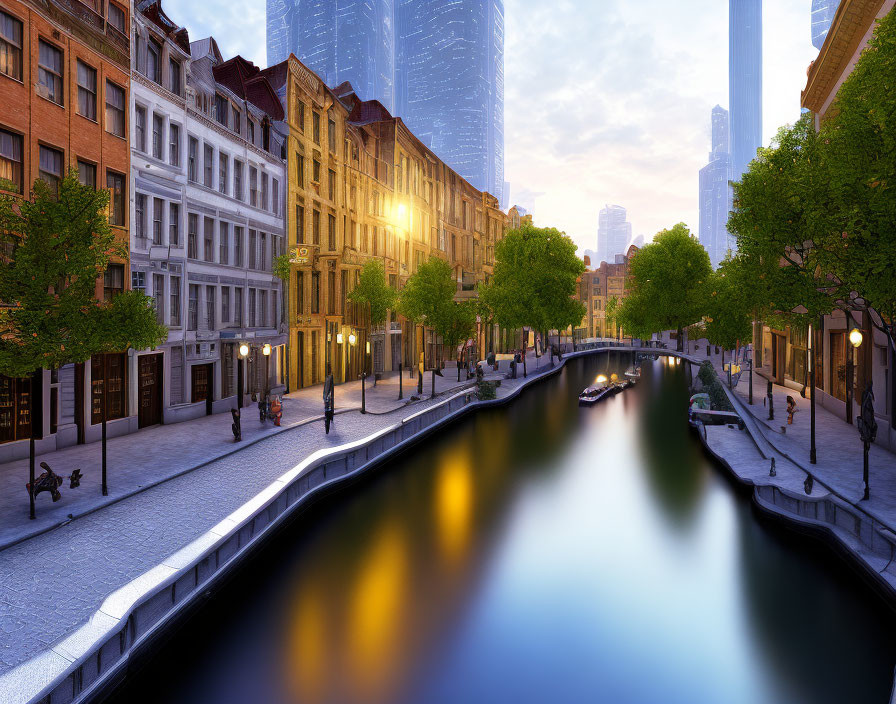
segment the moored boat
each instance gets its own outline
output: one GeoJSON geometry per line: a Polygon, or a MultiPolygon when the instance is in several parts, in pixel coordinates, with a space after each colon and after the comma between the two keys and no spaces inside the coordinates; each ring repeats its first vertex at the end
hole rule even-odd
{"type": "Polygon", "coordinates": [[[585,389],[579,396],[579,404],[591,405],[603,399],[610,393],[611,387],[605,386],[592,386],[585,389]]]}

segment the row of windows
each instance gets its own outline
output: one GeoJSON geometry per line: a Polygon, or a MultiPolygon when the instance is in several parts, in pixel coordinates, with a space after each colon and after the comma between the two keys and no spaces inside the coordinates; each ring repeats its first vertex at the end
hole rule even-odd
{"type": "Polygon", "coordinates": [[[135,38],[135,59],[137,71],[158,85],[165,87],[176,95],[183,97],[183,83],[181,62],[169,55],[167,62],[168,70],[163,78],[163,67],[165,63],[165,51],[162,44],[151,37],[146,40],[138,34],[135,38]]]}
{"type": "MultiPolygon", "coordinates": [[[[64,50],[39,37],[37,94],[59,105],[65,105],[64,50]]],[[[23,44],[23,22],[0,10],[0,73],[19,81],[23,80],[22,48],[23,44]]],[[[98,94],[99,88],[96,68],[78,58],[77,63],[77,113],[89,120],[98,123],[98,94]]],[[[104,95],[105,107],[105,128],[107,132],[123,138],[126,134],[126,89],[106,78],[104,95]]]]}
{"type": "Polygon", "coordinates": [[[209,217],[202,217],[200,230],[200,215],[189,212],[187,226],[187,256],[192,259],[268,272],[272,270],[273,259],[283,254],[283,237],[249,228],[247,242],[244,227],[209,217]]]}
{"type": "MultiPolygon", "coordinates": [[[[245,201],[244,162],[234,159],[232,163],[232,173],[230,157],[222,151],[216,151],[213,145],[206,142],[202,143],[201,174],[200,167],[199,138],[189,135],[187,174],[189,180],[217,190],[238,200],[245,201]]],[[[272,212],[276,215],[280,215],[280,181],[250,164],[248,168],[248,201],[251,206],[272,212]]]]}
{"type": "MultiPolygon", "coordinates": [[[[24,137],[20,134],[0,128],[0,178],[12,183],[12,189],[20,193],[24,192],[23,176],[24,172],[24,137]]],[[[48,184],[55,193],[58,188],[59,183],[63,177],[65,168],[65,159],[64,152],[49,145],[39,144],[39,167],[38,176],[48,184]]],[[[106,187],[111,190],[109,210],[110,223],[117,226],[124,226],[126,221],[126,179],[125,175],[106,168],[106,187]]],[[[97,188],[97,165],[92,161],[76,158],[76,162],[79,178],[82,184],[97,188]]]]}
{"type": "Polygon", "coordinates": [[[273,327],[277,325],[277,290],[247,288],[248,297],[244,300],[244,287],[190,284],[188,294],[187,329],[192,331],[201,330],[213,331],[219,328],[241,327],[258,328],[273,327]],[[248,303],[248,314],[244,319],[244,310],[248,303]]]}
{"type": "MultiPolygon", "coordinates": [[[[314,314],[321,314],[321,287],[322,277],[321,272],[314,271],[307,274],[303,271],[299,270],[296,275],[296,281],[294,295],[297,315],[314,314]],[[306,281],[311,289],[306,291],[306,281]]],[[[337,293],[337,272],[329,269],[326,273],[325,281],[327,286],[326,305],[326,315],[344,314],[349,306],[348,295],[358,283],[359,271],[340,270],[339,296],[337,293]]]]}

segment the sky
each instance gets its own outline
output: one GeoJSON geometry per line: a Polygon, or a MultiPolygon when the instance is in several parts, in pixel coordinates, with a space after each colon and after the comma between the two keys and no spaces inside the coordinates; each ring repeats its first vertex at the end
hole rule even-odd
{"type": "MultiPolygon", "coordinates": [[[[710,146],[710,111],[716,103],[728,109],[728,2],[724,0],[504,0],[506,32],[505,61],[505,174],[511,185],[511,200],[532,211],[537,225],[558,227],[583,249],[596,249],[598,211],[608,203],[626,206],[634,235],[644,234],[648,239],[659,230],[684,221],[695,233],[698,228],[698,170],[706,163],[710,146]]],[[[810,40],[810,0],[764,0],[763,14],[763,142],[767,145],[779,127],[797,120],[808,64],[818,55],[810,40]]],[[[213,34],[225,58],[238,54],[265,66],[265,0],[236,3],[219,0],[164,0],[165,11],[176,22],[187,27],[193,40],[213,34]]]]}

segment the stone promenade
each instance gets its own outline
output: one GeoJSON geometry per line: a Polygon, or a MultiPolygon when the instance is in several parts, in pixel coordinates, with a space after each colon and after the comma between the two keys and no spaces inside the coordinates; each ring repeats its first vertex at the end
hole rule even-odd
{"type": "MultiPolygon", "coordinates": [[[[403,378],[405,400],[397,400],[398,380],[394,375],[367,389],[367,415],[360,414],[360,384],[337,386],[336,403],[339,412],[329,435],[323,429],[321,387],[315,387],[287,397],[283,427],[261,429],[254,407],[243,413],[244,441],[236,446],[231,439],[229,415],[212,416],[191,422],[148,430],[109,441],[109,497],[100,497],[97,462],[99,444],[67,449],[41,457],[66,475],[75,466],[83,467],[86,478],[80,489],[63,488],[63,499],[53,505],[41,494],[38,509],[43,524],[27,519],[27,494],[23,488],[28,463],[16,462],[0,469],[4,484],[0,521],[7,546],[0,554],[0,674],[40,653],[89,619],[106,596],[148,570],[211,528],[313,452],[364,438],[442,400],[443,396],[472,382],[456,382],[456,370],[446,371],[444,379],[437,377],[436,398],[430,398],[430,378],[426,374],[423,399],[408,404],[407,400],[416,387],[403,378]],[[36,522],[43,532],[32,536],[36,522]]],[[[528,356],[529,379],[550,371],[550,364],[528,356]]],[[[498,396],[507,396],[523,383],[523,379],[502,382],[498,396]]]]}

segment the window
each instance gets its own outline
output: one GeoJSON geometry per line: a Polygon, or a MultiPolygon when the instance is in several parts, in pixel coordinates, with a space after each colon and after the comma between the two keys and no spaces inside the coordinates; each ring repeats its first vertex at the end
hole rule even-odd
{"type": "Polygon", "coordinates": [[[311,314],[319,314],[320,310],[320,272],[314,271],[311,278],[311,314]]]}
{"type": "Polygon", "coordinates": [[[17,192],[23,192],[23,136],[4,130],[0,130],[0,179],[4,179],[13,183],[17,192]]]}
{"type": "Polygon", "coordinates": [[[146,76],[157,84],[161,85],[161,59],[162,53],[160,44],[151,38],[147,41],[146,66],[146,76]]]}
{"type": "Polygon", "coordinates": [[[135,197],[135,220],[134,224],[135,232],[135,237],[139,240],[144,240],[146,237],[146,225],[145,221],[146,205],[146,194],[137,193],[135,197]]]}
{"type": "Polygon", "coordinates": [[[204,260],[207,262],[213,262],[214,219],[207,217],[204,220],[204,260]]]}
{"type": "Polygon", "coordinates": [[[262,171],[261,178],[261,186],[260,201],[258,205],[261,209],[268,209],[268,174],[263,172],[262,171]]]}
{"type": "Polygon", "coordinates": [[[190,136],[189,139],[188,167],[188,180],[195,182],[198,180],[198,142],[197,138],[190,136]]]}
{"type": "Polygon", "coordinates": [[[146,273],[143,271],[132,271],[132,289],[140,292],[145,293],[146,285],[146,273]]]}
{"type": "Polygon", "coordinates": [[[204,168],[204,185],[209,188],[212,188],[214,151],[212,146],[208,144],[204,144],[204,160],[203,164],[204,168]]]}
{"type": "Polygon", "coordinates": [[[215,94],[215,118],[222,125],[227,126],[229,114],[228,115],[229,102],[227,98],[219,94],[215,94]]]}
{"type": "Polygon", "coordinates": [[[249,171],[250,206],[257,207],[259,198],[258,189],[257,168],[250,166],[249,171]]]}
{"type": "Polygon", "coordinates": [[[263,232],[259,232],[259,239],[260,247],[258,265],[259,270],[266,271],[267,269],[268,258],[267,243],[267,235],[263,232]]]}
{"type": "Polygon", "coordinates": [[[23,64],[22,60],[23,28],[22,22],[5,12],[0,11],[0,73],[19,81],[23,80],[23,64]]]}
{"type": "Polygon", "coordinates": [[[78,100],[78,113],[84,117],[93,121],[97,120],[97,74],[95,69],[79,60],[78,59],[77,64],[78,100]]]}
{"type": "Polygon", "coordinates": [[[222,322],[230,322],[230,287],[227,286],[222,287],[221,306],[222,304],[221,313],[221,318],[222,322]]]}
{"type": "Polygon", "coordinates": [[[248,261],[248,269],[256,269],[257,251],[257,232],[250,228],[249,233],[248,252],[249,256],[248,261]]]}
{"type": "Polygon", "coordinates": [[[125,90],[107,79],[106,84],[106,130],[112,134],[122,137],[125,136],[126,123],[125,118],[125,90]]]}
{"type": "Polygon", "coordinates": [[[327,217],[328,223],[328,249],[332,251],[336,249],[336,220],[334,215],[328,213],[327,217]]]}
{"type": "Polygon", "coordinates": [[[182,92],[181,63],[172,58],[169,58],[169,77],[170,91],[178,96],[182,96],[182,92]]]}
{"type": "Polygon", "coordinates": [[[162,229],[163,225],[163,211],[164,201],[159,198],[153,198],[153,244],[158,245],[162,245],[163,243],[162,229]]]}
{"type": "Polygon", "coordinates": [[[304,221],[305,211],[304,207],[300,205],[296,205],[295,229],[296,237],[296,244],[304,244],[304,221]]]}
{"type": "Polygon", "coordinates": [[[169,203],[169,246],[176,247],[180,246],[179,229],[180,220],[179,217],[179,205],[176,203],[169,203]]]}
{"type": "Polygon", "coordinates": [[[279,215],[279,181],[276,179],[272,179],[272,199],[271,210],[275,215],[279,215]]]}
{"type": "Polygon", "coordinates": [[[110,191],[110,224],[117,226],[125,226],[125,210],[126,206],[125,189],[125,175],[107,170],[107,187],[110,191]]]}
{"type": "Polygon", "coordinates": [[[327,284],[328,288],[327,295],[327,315],[335,315],[336,284],[336,280],[335,271],[327,271],[327,284]]]}
{"type": "Polygon", "coordinates": [[[297,167],[296,171],[297,175],[297,179],[299,187],[304,188],[305,184],[305,159],[302,154],[296,153],[296,159],[297,167]]]}
{"type": "Polygon", "coordinates": [[[219,263],[225,265],[229,264],[229,223],[220,220],[219,225],[219,263]]]}
{"type": "Polygon", "coordinates": [[[229,165],[229,161],[227,155],[219,152],[219,177],[218,190],[222,193],[227,193],[227,188],[229,165]]]}
{"type": "Polygon", "coordinates": [[[189,284],[189,290],[188,313],[188,330],[197,330],[198,326],[199,285],[189,284]]]}
{"type": "Polygon", "coordinates": [[[242,326],[243,320],[243,289],[237,286],[234,290],[234,323],[238,326],[242,326]]]}
{"type": "Polygon", "coordinates": [[[115,4],[111,2],[108,5],[108,20],[110,24],[122,33],[127,34],[125,27],[126,22],[125,13],[122,9],[115,4]]]}
{"type": "Polygon", "coordinates": [[[248,327],[256,327],[257,318],[256,315],[256,289],[252,288],[248,288],[249,306],[249,310],[248,327]]]}
{"type": "Polygon", "coordinates": [[[215,330],[215,317],[216,307],[215,303],[216,293],[216,288],[213,286],[206,286],[206,317],[207,329],[211,331],[215,330]]]}
{"type": "Polygon", "coordinates": [[[169,126],[169,163],[173,166],[179,166],[179,138],[180,130],[179,125],[172,123],[169,126]]]}
{"type": "Polygon", "coordinates": [[[169,299],[170,305],[169,309],[170,321],[170,325],[179,326],[181,322],[180,311],[180,297],[181,281],[180,277],[173,276],[170,278],[169,299]]]}
{"type": "Polygon", "coordinates": [[[313,159],[312,181],[316,183],[320,183],[320,177],[321,165],[319,160],[313,159]]]}
{"type": "Polygon", "coordinates": [[[78,160],[78,172],[79,182],[83,185],[96,189],[96,165],[85,161],[78,160]]]}
{"type": "Polygon", "coordinates": [[[63,83],[62,79],[63,65],[62,51],[41,39],[39,43],[39,65],[37,90],[38,94],[60,105],[63,105],[63,83]]]}
{"type": "Polygon", "coordinates": [[[267,327],[267,291],[263,290],[258,290],[259,300],[259,306],[260,312],[259,319],[259,327],[267,327]]]}
{"type": "Polygon", "coordinates": [[[320,145],[321,141],[321,132],[320,115],[317,111],[312,111],[312,126],[313,140],[315,144],[320,145]]]}
{"type": "Polygon", "coordinates": [[[39,149],[39,174],[40,178],[50,185],[51,189],[55,194],[58,190],[58,185],[62,177],[63,163],[63,155],[61,151],[41,145],[39,149]]]}
{"type": "Polygon", "coordinates": [[[124,264],[109,264],[104,274],[104,301],[110,301],[124,290],[124,264]]]}
{"type": "Polygon", "coordinates": [[[163,306],[164,290],[164,276],[160,274],[153,274],[152,278],[153,282],[153,302],[158,324],[164,324],[164,310],[163,306]]]}
{"type": "Polygon", "coordinates": [[[255,128],[256,126],[254,121],[250,117],[247,121],[248,137],[248,142],[255,144],[255,128]]]}
{"type": "Polygon", "coordinates": [[[198,259],[198,247],[197,243],[198,237],[198,215],[190,213],[188,216],[188,251],[187,256],[194,259],[198,259]]]}
{"type": "Polygon", "coordinates": [[[242,254],[243,240],[243,227],[234,227],[234,265],[240,267],[242,266],[243,258],[242,254]]]}
{"type": "Polygon", "coordinates": [[[312,243],[316,245],[320,245],[320,211],[315,209],[312,213],[312,233],[313,239],[312,243]]]}
{"type": "Polygon", "coordinates": [[[304,132],[305,126],[305,105],[300,100],[297,104],[297,116],[296,116],[299,129],[304,132]]]}
{"type": "Polygon", "coordinates": [[[328,171],[328,196],[330,200],[335,202],[337,194],[336,193],[336,172],[332,169],[328,171]]]}
{"type": "Polygon", "coordinates": [[[152,154],[154,158],[161,160],[163,159],[163,150],[164,120],[162,116],[154,113],[153,115],[152,134],[152,154]]]}
{"type": "Polygon", "coordinates": [[[237,134],[241,134],[241,121],[242,115],[241,111],[234,106],[232,111],[233,115],[232,123],[233,131],[237,134]]]}
{"type": "Polygon", "coordinates": [[[233,197],[241,201],[243,198],[242,183],[243,163],[235,160],[234,163],[233,186],[233,197]]]}
{"type": "Polygon", "coordinates": [[[336,125],[334,120],[328,117],[328,147],[330,152],[335,153],[336,151],[336,125]]]}
{"type": "Polygon", "coordinates": [[[91,357],[91,378],[92,382],[91,397],[91,423],[96,424],[101,422],[104,416],[108,420],[126,417],[126,393],[127,389],[126,368],[126,359],[124,354],[100,354],[91,357]]]}
{"type": "Polygon", "coordinates": [[[135,120],[135,146],[139,151],[146,152],[146,109],[138,104],[135,108],[136,115],[135,120]]]}
{"type": "Polygon", "coordinates": [[[296,297],[296,308],[298,315],[304,314],[305,310],[304,281],[304,272],[301,271],[297,272],[296,297]]]}

